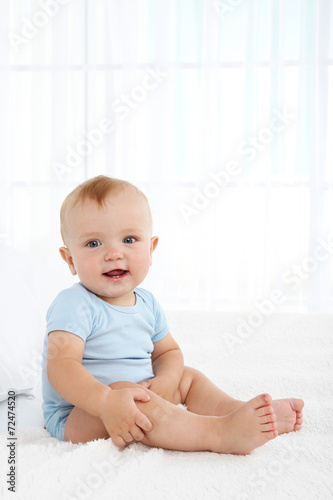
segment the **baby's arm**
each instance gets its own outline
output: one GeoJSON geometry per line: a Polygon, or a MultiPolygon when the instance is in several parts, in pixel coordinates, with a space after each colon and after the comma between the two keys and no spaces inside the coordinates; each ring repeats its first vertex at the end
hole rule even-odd
{"type": "Polygon", "coordinates": [[[152,364],[155,377],[143,383],[141,384],[165,399],[172,402],[174,393],[178,389],[184,370],[184,362],[182,353],[178,345],[169,332],[164,338],[154,344],[154,349],[152,353],[152,364]]]}
{"type": "Polygon", "coordinates": [[[114,390],[95,379],[82,364],[82,360],[84,348],[84,341],[79,337],[71,333],[63,331],[54,331],[49,334],[47,356],[47,376],[52,387],[61,397],[70,403],[84,410],[91,415],[101,418],[115,445],[123,445],[120,441],[126,437],[128,442],[128,432],[132,435],[134,439],[141,440],[144,436],[143,432],[152,430],[152,424],[148,419],[137,407],[135,401],[147,402],[150,398],[144,390],[133,388],[114,390]]]}

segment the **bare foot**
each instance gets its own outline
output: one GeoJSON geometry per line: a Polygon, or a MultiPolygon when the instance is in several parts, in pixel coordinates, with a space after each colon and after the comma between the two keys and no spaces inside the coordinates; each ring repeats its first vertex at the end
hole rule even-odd
{"type": "Polygon", "coordinates": [[[217,419],[218,430],[219,434],[222,438],[218,443],[215,442],[213,451],[220,453],[247,454],[256,448],[263,445],[278,435],[277,426],[275,422],[276,418],[271,404],[272,400],[271,396],[267,394],[262,394],[250,400],[238,408],[228,415],[217,419]]]}
{"type": "Polygon", "coordinates": [[[280,434],[298,430],[302,428],[303,416],[302,411],[304,404],[304,400],[291,398],[289,399],[285,399],[273,400],[271,404],[272,407],[276,416],[276,421],[278,434],[280,434]]]}

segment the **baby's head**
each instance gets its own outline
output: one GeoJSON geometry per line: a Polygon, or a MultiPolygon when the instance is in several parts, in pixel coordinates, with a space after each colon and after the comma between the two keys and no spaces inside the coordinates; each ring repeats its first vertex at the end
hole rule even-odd
{"type": "Polygon", "coordinates": [[[148,217],[150,222],[151,232],[152,230],[152,218],[148,200],[144,193],[134,185],[127,181],[121,179],[108,177],[103,175],[99,175],[84,182],[78,186],[67,196],[62,204],[60,212],[60,229],[63,242],[66,246],[71,229],[71,219],[70,215],[75,207],[82,207],[85,203],[90,202],[96,203],[96,206],[103,207],[108,199],[116,196],[125,190],[133,194],[133,198],[137,197],[146,203],[148,217]]]}
{"type": "Polygon", "coordinates": [[[101,175],[88,180],[80,185],[69,194],[64,201],[61,208],[61,233],[65,246],[60,249],[61,256],[68,264],[73,275],[77,274],[85,287],[107,302],[117,305],[133,305],[133,290],[145,277],[151,264],[152,253],[158,242],[158,237],[152,237],[152,218],[147,198],[142,191],[132,184],[126,181],[112,178],[101,175]]]}

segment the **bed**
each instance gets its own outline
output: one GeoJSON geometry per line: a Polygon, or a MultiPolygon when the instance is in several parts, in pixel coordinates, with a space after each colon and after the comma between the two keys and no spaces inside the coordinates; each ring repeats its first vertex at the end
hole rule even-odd
{"type": "MultiPolygon", "coordinates": [[[[247,321],[248,313],[201,312],[171,311],[167,313],[172,333],[182,347],[186,363],[201,370],[227,392],[238,398],[247,400],[261,392],[269,392],[274,398],[301,397],[305,402],[303,430],[281,436],[246,456],[222,455],[207,452],[191,453],[149,448],[139,443],[134,443],[123,449],[116,448],[110,440],[98,440],[84,445],[59,442],[45,431],[41,405],[40,369],[42,340],[44,333],[43,319],[49,294],[38,294],[38,282],[32,294],[29,278],[18,271],[21,285],[21,293],[27,293],[24,314],[16,314],[11,305],[17,292],[14,278],[1,298],[5,303],[2,335],[0,393],[0,499],[14,498],[6,475],[11,473],[9,461],[12,445],[15,461],[15,499],[117,499],[121,500],[140,499],[222,499],[247,500],[260,498],[271,499],[333,499],[332,461],[333,453],[332,350],[333,314],[308,314],[274,313],[264,318],[261,324],[247,335],[239,336],[239,321],[247,321]],[[10,388],[19,393],[15,401],[15,443],[8,435],[8,403],[7,392],[10,388]]],[[[40,271],[41,279],[46,275],[40,271]]]]}

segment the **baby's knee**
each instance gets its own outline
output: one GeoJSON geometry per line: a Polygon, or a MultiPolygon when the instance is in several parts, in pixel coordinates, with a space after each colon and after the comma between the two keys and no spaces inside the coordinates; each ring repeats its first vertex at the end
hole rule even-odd
{"type": "MultiPolygon", "coordinates": [[[[135,383],[127,381],[120,381],[110,384],[109,383],[109,387],[114,390],[125,389],[139,389],[145,392],[149,395],[150,399],[149,402],[152,402],[156,400],[154,399],[161,399],[158,395],[153,392],[142,385],[135,383]]],[[[139,406],[141,404],[146,406],[147,402],[142,403],[138,400],[136,400],[136,404],[139,406]]]]}
{"type": "Polygon", "coordinates": [[[141,385],[132,382],[124,381],[120,381],[108,385],[112,390],[132,388],[137,388],[143,390],[148,394],[150,398],[148,402],[143,402],[136,400],[135,402],[140,411],[141,411],[147,416],[154,426],[158,423],[166,421],[170,413],[170,409],[171,405],[165,400],[150,390],[141,385]]]}
{"type": "Polygon", "coordinates": [[[202,376],[201,372],[191,367],[186,366],[185,365],[184,370],[182,377],[180,381],[179,388],[179,389],[182,394],[185,390],[186,394],[190,388],[195,380],[196,380],[202,376]]]}

